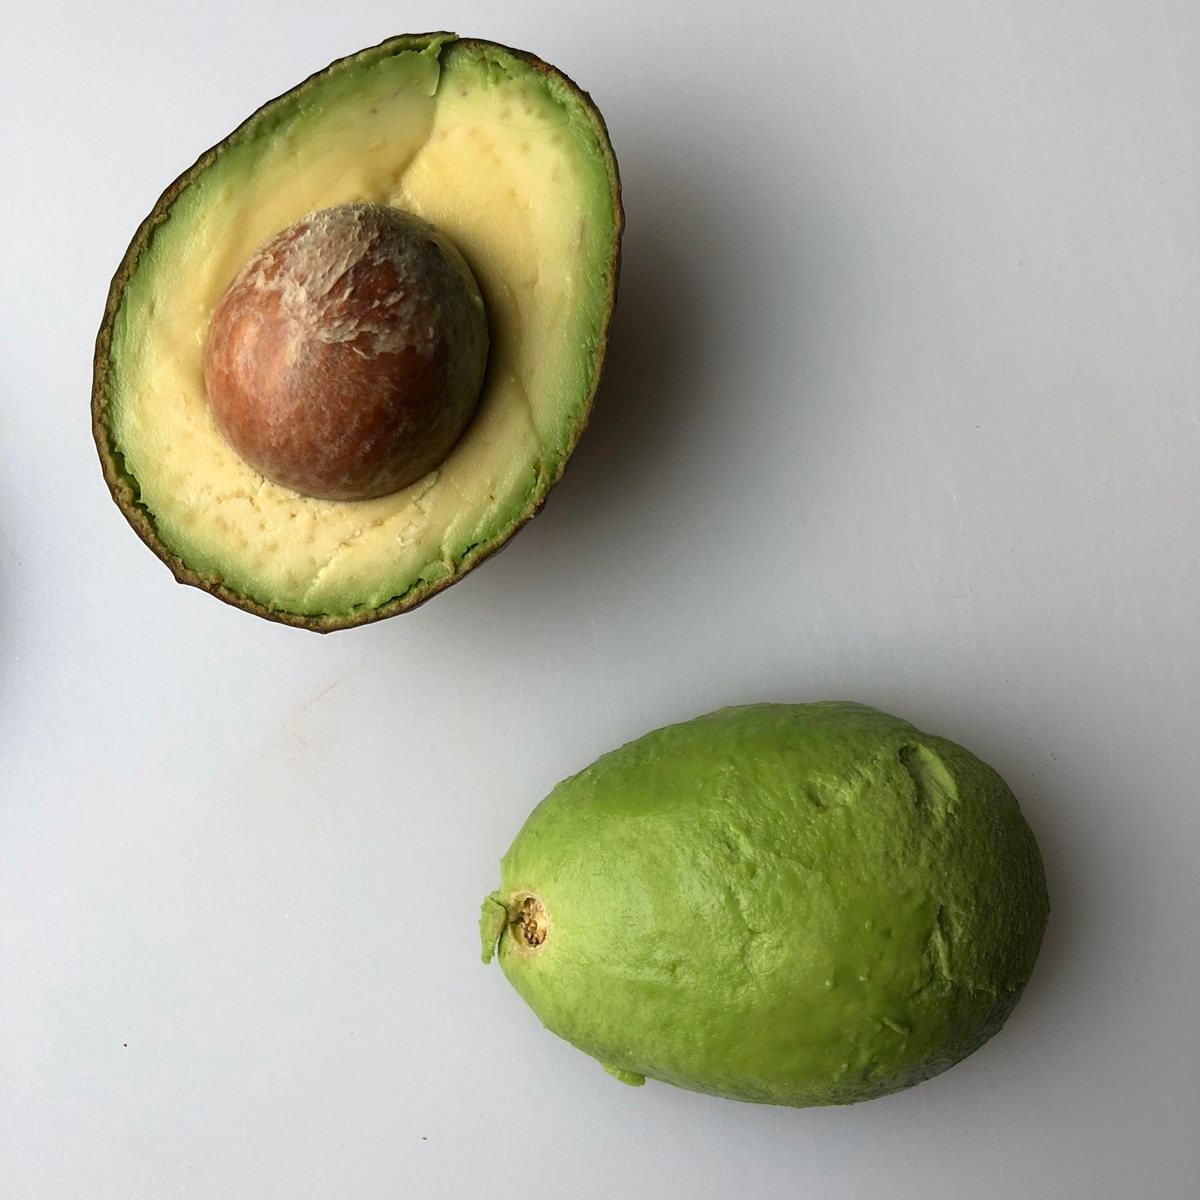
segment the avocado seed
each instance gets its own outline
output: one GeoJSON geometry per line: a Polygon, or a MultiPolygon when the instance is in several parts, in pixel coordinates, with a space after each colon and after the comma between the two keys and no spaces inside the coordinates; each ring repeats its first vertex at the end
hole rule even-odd
{"type": "Polygon", "coordinates": [[[267,240],[237,274],[212,313],[204,349],[204,377],[209,405],[219,430],[244,461],[271,481],[321,500],[365,500],[389,494],[418,480],[444,460],[472,416],[482,385],[488,348],[487,317],[476,282],[455,245],[426,221],[391,207],[356,202],[315,212],[267,240]]]}

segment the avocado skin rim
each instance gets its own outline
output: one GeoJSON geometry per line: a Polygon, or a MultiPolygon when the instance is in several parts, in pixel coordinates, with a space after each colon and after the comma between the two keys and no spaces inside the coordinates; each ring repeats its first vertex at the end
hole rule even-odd
{"type": "Polygon", "coordinates": [[[114,500],[137,535],[169,569],[177,582],[202,589],[230,605],[278,623],[324,633],[371,623],[417,608],[504,547],[518,531],[542,510],[549,492],[557,485],[587,424],[600,383],[618,288],[624,218],[619,171],[604,119],[588,93],[558,69],[530,53],[483,39],[464,39],[446,31],[392,36],[376,45],[336,60],[262,106],[226,137],[206,151],[164,191],[137,230],[111,282],[93,357],[92,430],[106,483],[114,500]],[[212,165],[227,143],[271,121],[276,109],[295,94],[327,76],[408,51],[419,52],[452,44],[482,54],[498,51],[559,82],[578,99],[593,124],[611,184],[614,221],[612,247],[605,274],[611,280],[595,354],[597,362],[590,390],[580,405],[562,455],[553,474],[539,473],[532,500],[503,533],[465,553],[448,575],[435,581],[420,581],[406,593],[378,606],[347,613],[308,615],[272,608],[197,572],[160,540],[152,512],[141,503],[139,488],[109,436],[107,383],[111,362],[110,353],[114,319],[139,258],[183,191],[212,165]]]}

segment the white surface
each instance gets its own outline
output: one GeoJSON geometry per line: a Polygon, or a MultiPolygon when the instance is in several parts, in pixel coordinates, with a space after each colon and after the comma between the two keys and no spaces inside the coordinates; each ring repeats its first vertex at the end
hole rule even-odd
{"type": "Polygon", "coordinates": [[[1194,1200],[1200,1168],[1200,957],[1198,722],[1200,10],[1192,0],[749,3],[708,10],[664,0],[350,5],[233,0],[177,7],[119,2],[7,6],[3,20],[0,348],[0,1195],[36,1198],[761,1196],[1194,1200]],[[415,614],[326,638],[267,624],[173,583],[108,501],[89,436],[90,355],[110,273],[162,187],[262,102],[339,56],[398,32],[448,27],[537,51],[591,91],[607,118],[623,171],[628,221],[620,308],[595,421],[547,511],[498,558],[415,614]],[[794,1111],[738,1105],[655,1085],[628,1090],[541,1028],[497,971],[479,965],[476,912],[525,813],[555,781],[643,730],[731,702],[829,697],[863,699],[965,743],[1007,775],[1043,845],[1054,912],[1035,978],[1005,1031],[960,1067],[912,1092],[848,1109],[794,1111]]]}

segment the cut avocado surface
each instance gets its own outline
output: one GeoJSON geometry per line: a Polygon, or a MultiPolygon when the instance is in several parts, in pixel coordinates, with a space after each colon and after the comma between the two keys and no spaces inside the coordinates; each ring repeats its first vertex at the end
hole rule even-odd
{"type": "Polygon", "coordinates": [[[558,71],[529,55],[485,42],[438,34],[399,37],[335,63],[259,111],[173,183],[141,226],[114,279],[96,351],[92,422],[107,482],[132,526],[178,577],[262,616],[323,631],[360,624],[412,608],[456,580],[500,546],[540,508],[585,427],[600,375],[615,296],[623,219],[616,165],[602,119],[590,99],[558,71]],[[474,417],[443,462],[418,481],[382,498],[360,501],[318,500],[270,482],[241,460],[219,433],[205,400],[203,354],[209,318],[227,286],[263,242],[313,212],[352,202],[394,206],[428,221],[449,238],[471,267],[487,310],[490,347],[483,388],[474,417]]]}
{"type": "Polygon", "coordinates": [[[1012,794],[998,774],[963,748],[877,710],[849,703],[736,707],[649,733],[562,783],[533,811],[501,862],[501,886],[484,901],[481,922],[484,962],[496,954],[507,978],[548,1028],[597,1059],[614,1077],[635,1085],[648,1078],[739,1100],[799,1106],[848,1103],[894,1093],[948,1069],[997,1032],[1015,1005],[1034,967],[1049,911],[1039,847],[1012,794]]]}

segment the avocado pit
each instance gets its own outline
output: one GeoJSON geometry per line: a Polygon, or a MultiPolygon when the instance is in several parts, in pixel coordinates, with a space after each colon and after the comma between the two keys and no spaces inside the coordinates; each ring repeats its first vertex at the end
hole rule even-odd
{"type": "Polygon", "coordinates": [[[443,461],[472,417],[482,388],[488,349],[487,315],[474,276],[453,243],[425,220],[390,206],[356,202],[314,212],[266,240],[244,265],[215,306],[205,340],[203,370],[208,403],[218,429],[241,458],[270,481],[317,499],[354,502],[389,495],[417,481],[443,461]]]}

